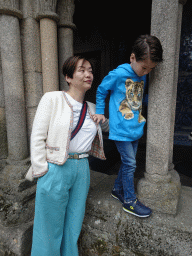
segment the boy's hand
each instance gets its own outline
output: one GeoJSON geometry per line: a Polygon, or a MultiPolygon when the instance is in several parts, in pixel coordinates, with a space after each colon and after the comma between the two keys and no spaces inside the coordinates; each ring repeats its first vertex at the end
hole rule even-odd
{"type": "Polygon", "coordinates": [[[100,114],[94,114],[92,117],[94,122],[97,124],[99,124],[102,120],[102,123],[104,123],[106,119],[104,115],[100,114]]]}

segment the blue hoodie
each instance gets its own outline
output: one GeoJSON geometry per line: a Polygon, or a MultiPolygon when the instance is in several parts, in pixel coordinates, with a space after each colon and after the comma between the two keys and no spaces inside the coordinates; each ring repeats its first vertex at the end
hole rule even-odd
{"type": "Polygon", "coordinates": [[[110,90],[109,113],[109,124],[110,128],[109,133],[109,139],[113,140],[122,141],[133,141],[137,140],[141,138],[143,134],[143,129],[145,124],[145,120],[143,117],[139,120],[139,115],[141,114],[142,104],[142,100],[144,88],[146,81],[146,76],[139,77],[133,70],[130,64],[124,64],[119,66],[108,74],[103,80],[99,86],[97,90],[96,99],[96,114],[105,114],[105,100],[110,90]],[[137,85],[139,84],[139,90],[137,85]]]}

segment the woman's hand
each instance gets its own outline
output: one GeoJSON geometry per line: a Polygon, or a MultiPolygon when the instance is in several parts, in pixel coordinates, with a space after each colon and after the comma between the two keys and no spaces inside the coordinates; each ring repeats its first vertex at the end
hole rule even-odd
{"type": "Polygon", "coordinates": [[[106,119],[104,115],[100,114],[94,114],[92,117],[93,121],[97,124],[99,124],[102,120],[102,123],[104,123],[106,119]]]}

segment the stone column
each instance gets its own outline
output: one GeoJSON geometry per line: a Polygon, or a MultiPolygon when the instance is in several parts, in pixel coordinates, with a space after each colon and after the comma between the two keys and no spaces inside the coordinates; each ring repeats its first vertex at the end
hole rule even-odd
{"type": "Polygon", "coordinates": [[[58,31],[59,51],[59,69],[60,89],[62,90],[66,90],[68,89],[68,85],[62,73],[62,68],[63,64],[67,58],[73,55],[73,31],[76,27],[74,23],[73,22],[73,16],[75,7],[74,2],[74,0],[59,0],[58,3],[57,12],[60,18],[60,20],[58,26],[58,31]]]}
{"type": "Polygon", "coordinates": [[[21,23],[22,45],[23,68],[24,74],[25,96],[26,101],[27,119],[28,142],[30,142],[31,131],[34,118],[38,104],[40,100],[43,95],[43,88],[42,69],[41,54],[40,33],[39,22],[35,19],[33,11],[35,8],[36,1],[26,0],[23,3],[22,10],[23,14],[23,18],[20,23],[21,23]]]}
{"type": "Polygon", "coordinates": [[[23,15],[19,8],[19,0],[12,0],[8,1],[0,1],[0,41],[1,57],[5,107],[8,148],[8,157],[6,165],[4,169],[0,171],[0,209],[0,228],[1,232],[0,239],[0,252],[5,256],[8,250],[12,254],[20,256],[30,254],[30,242],[29,236],[31,233],[32,219],[34,211],[34,201],[31,202],[35,194],[35,188],[25,181],[24,176],[29,167],[29,163],[27,142],[26,121],[26,114],[24,92],[22,58],[21,54],[20,21],[23,15]]]}
{"type": "Polygon", "coordinates": [[[43,83],[43,90],[44,94],[46,92],[59,90],[59,86],[58,63],[57,40],[57,23],[59,20],[59,16],[55,13],[56,11],[57,0],[51,1],[53,0],[38,0],[38,7],[37,20],[40,20],[40,27],[41,49],[42,61],[43,83]]]}
{"type": "MultiPolygon", "coordinates": [[[[178,77],[179,58],[180,48],[181,27],[182,23],[182,18],[183,4],[184,4],[182,1],[182,4],[179,4],[178,15],[177,29],[176,38],[176,42],[175,61],[175,67],[174,74],[173,91],[172,101],[171,118],[171,124],[170,143],[169,162],[169,171],[174,170],[173,157],[173,152],[174,136],[175,118],[176,101],[177,97],[177,93],[178,77]]],[[[186,0],[185,1],[186,3],[186,0]]]]}
{"type": "Polygon", "coordinates": [[[161,1],[157,0],[153,0],[152,7],[152,12],[151,33],[159,38],[162,44],[164,52],[164,60],[151,74],[149,90],[148,119],[147,142],[146,170],[145,174],[145,178],[140,180],[138,184],[138,196],[143,202],[154,210],[165,213],[176,214],[180,191],[180,179],[178,174],[175,170],[169,171],[170,161],[170,153],[172,150],[173,139],[169,139],[173,137],[173,132],[172,128],[174,124],[173,115],[174,117],[176,96],[175,90],[177,82],[178,72],[179,47],[178,32],[180,32],[181,16],[181,7],[178,0],[167,0],[161,1]]]}
{"type": "Polygon", "coordinates": [[[0,9],[1,15],[0,20],[1,40],[1,47],[2,69],[4,88],[7,131],[8,145],[8,158],[11,160],[22,160],[28,157],[26,123],[25,102],[24,97],[23,74],[22,65],[21,48],[20,31],[19,20],[22,16],[22,13],[18,9],[18,1],[10,1],[10,6],[6,6],[0,9]]]}
{"type": "Polygon", "coordinates": [[[5,159],[6,159],[8,155],[7,142],[6,122],[5,115],[5,105],[4,94],[3,81],[2,72],[1,59],[1,55],[0,58],[0,146],[0,171],[3,167],[5,163],[5,159]]]}

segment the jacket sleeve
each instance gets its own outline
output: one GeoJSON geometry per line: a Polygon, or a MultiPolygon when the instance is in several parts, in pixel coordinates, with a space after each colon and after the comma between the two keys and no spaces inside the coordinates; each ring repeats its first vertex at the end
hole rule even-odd
{"type": "Polygon", "coordinates": [[[33,125],[31,137],[31,153],[32,173],[33,177],[38,177],[44,175],[48,170],[48,166],[46,152],[46,142],[49,126],[51,114],[52,106],[52,101],[51,96],[50,98],[51,93],[46,93],[42,98],[38,106],[34,120],[33,125]]]}
{"type": "Polygon", "coordinates": [[[96,97],[96,114],[103,114],[104,116],[105,110],[105,100],[110,90],[113,90],[115,88],[116,82],[118,78],[118,74],[114,71],[111,71],[103,80],[101,84],[99,86],[97,90],[96,97]]]}

